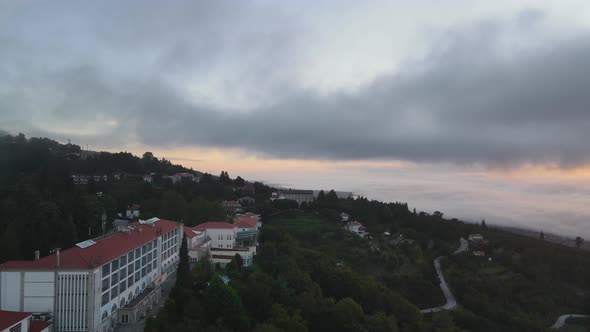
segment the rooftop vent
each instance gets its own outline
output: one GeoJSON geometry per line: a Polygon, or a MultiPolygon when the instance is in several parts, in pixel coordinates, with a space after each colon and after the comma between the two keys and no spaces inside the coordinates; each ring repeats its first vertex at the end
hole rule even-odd
{"type": "Polygon", "coordinates": [[[96,242],[92,240],[85,240],[87,241],[83,241],[76,244],[77,247],[82,248],[86,248],[96,244],[96,242]]]}

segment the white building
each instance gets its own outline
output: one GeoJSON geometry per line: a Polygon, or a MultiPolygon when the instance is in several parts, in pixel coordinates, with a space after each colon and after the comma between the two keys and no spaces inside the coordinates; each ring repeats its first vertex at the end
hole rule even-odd
{"type": "Polygon", "coordinates": [[[42,313],[53,315],[55,331],[111,331],[116,324],[136,321],[140,319],[159,297],[161,284],[175,268],[179,259],[179,253],[182,230],[182,225],[172,221],[153,218],[146,221],[141,221],[131,224],[126,231],[114,233],[102,238],[82,242],[73,247],[33,261],[10,261],[0,264],[0,310],[42,313]]]}
{"type": "Polygon", "coordinates": [[[261,226],[260,216],[252,213],[236,216],[234,223],[218,222],[207,222],[191,228],[187,227],[184,228],[184,233],[187,239],[190,261],[195,262],[205,257],[209,258],[212,263],[219,263],[223,266],[231,261],[231,259],[238,253],[242,258],[244,266],[250,266],[253,262],[253,257],[256,253],[257,246],[258,232],[261,226]]]}
{"type": "Polygon", "coordinates": [[[170,178],[173,183],[177,183],[183,181],[197,182],[197,184],[200,180],[200,178],[191,173],[177,173],[171,176],[167,177],[170,178]]]}
{"type": "Polygon", "coordinates": [[[136,204],[131,204],[133,205],[128,206],[126,212],[126,217],[130,219],[132,219],[139,218],[140,212],[140,205],[136,204]]]}
{"type": "Polygon", "coordinates": [[[313,202],[315,198],[313,190],[301,190],[290,189],[286,190],[281,190],[276,199],[283,199],[292,200],[296,201],[299,206],[304,202],[308,203],[313,202]]]}
{"type": "Polygon", "coordinates": [[[346,224],[345,228],[349,231],[358,235],[363,236],[366,234],[366,227],[361,223],[357,221],[351,221],[346,224]]]}

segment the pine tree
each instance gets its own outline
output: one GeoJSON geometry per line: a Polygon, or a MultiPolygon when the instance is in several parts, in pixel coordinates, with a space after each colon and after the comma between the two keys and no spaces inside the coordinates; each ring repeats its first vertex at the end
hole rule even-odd
{"type": "Polygon", "coordinates": [[[180,248],[179,257],[179,263],[177,269],[176,287],[191,288],[191,279],[189,263],[188,258],[188,247],[186,237],[187,236],[183,235],[182,243],[180,248]]]}

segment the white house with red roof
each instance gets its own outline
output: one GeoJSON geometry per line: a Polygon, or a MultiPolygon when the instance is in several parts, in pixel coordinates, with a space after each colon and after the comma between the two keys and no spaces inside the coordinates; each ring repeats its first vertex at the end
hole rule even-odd
{"type": "Polygon", "coordinates": [[[345,229],[360,236],[364,236],[366,233],[366,227],[361,223],[357,221],[351,221],[346,224],[345,229]]]}
{"type": "Polygon", "coordinates": [[[208,222],[200,224],[194,227],[185,227],[184,232],[189,250],[189,255],[191,262],[195,262],[207,256],[213,263],[220,263],[222,266],[230,262],[233,257],[238,253],[242,258],[245,266],[251,265],[253,261],[253,257],[256,253],[258,235],[258,231],[261,227],[260,216],[252,213],[245,214],[236,216],[234,223],[220,222],[208,222]]]}
{"type": "Polygon", "coordinates": [[[131,223],[126,230],[110,234],[104,237],[81,242],[72,247],[35,260],[27,261],[10,261],[0,264],[0,310],[45,313],[53,316],[55,331],[109,331],[118,323],[129,323],[139,320],[149,308],[154,306],[160,296],[160,286],[174,270],[178,262],[182,230],[182,224],[173,221],[153,218],[148,220],[131,223]]]}

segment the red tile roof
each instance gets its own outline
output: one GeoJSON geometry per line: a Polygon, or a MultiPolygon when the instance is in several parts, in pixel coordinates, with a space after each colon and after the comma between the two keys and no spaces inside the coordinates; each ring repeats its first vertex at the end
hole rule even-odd
{"type": "Polygon", "coordinates": [[[28,332],[40,332],[52,325],[52,322],[41,321],[33,320],[30,325],[30,331],[28,332]]]}
{"type": "Polygon", "coordinates": [[[195,231],[201,232],[204,230],[197,230],[196,227],[185,227],[187,226],[183,227],[183,231],[185,236],[190,239],[198,235],[193,232],[195,231]]]}
{"type": "Polygon", "coordinates": [[[0,310],[0,330],[4,330],[9,328],[18,323],[26,319],[30,316],[31,316],[31,313],[24,312],[6,311],[0,310]]]}
{"type": "Polygon", "coordinates": [[[257,224],[257,220],[255,217],[251,216],[241,216],[234,221],[234,224],[238,226],[238,227],[247,228],[255,228],[257,224]]]}
{"type": "Polygon", "coordinates": [[[360,222],[356,221],[351,221],[353,222],[349,222],[349,225],[354,226],[363,226],[360,222]]]}
{"type": "Polygon", "coordinates": [[[194,230],[201,231],[203,231],[207,229],[232,229],[237,227],[237,225],[225,222],[207,222],[198,225],[194,227],[194,230]]]}
{"type": "MultiPolygon", "coordinates": [[[[71,248],[64,250],[60,253],[60,265],[59,269],[92,269],[109,262],[119,257],[125,253],[143,245],[179,226],[179,224],[173,221],[160,219],[153,224],[153,226],[136,222],[129,224],[135,229],[128,232],[118,232],[99,239],[95,239],[96,244],[83,248],[75,246],[71,248]]],[[[53,254],[34,261],[8,261],[0,265],[0,270],[11,269],[32,269],[43,270],[54,269],[56,266],[56,256],[53,254]]]]}

